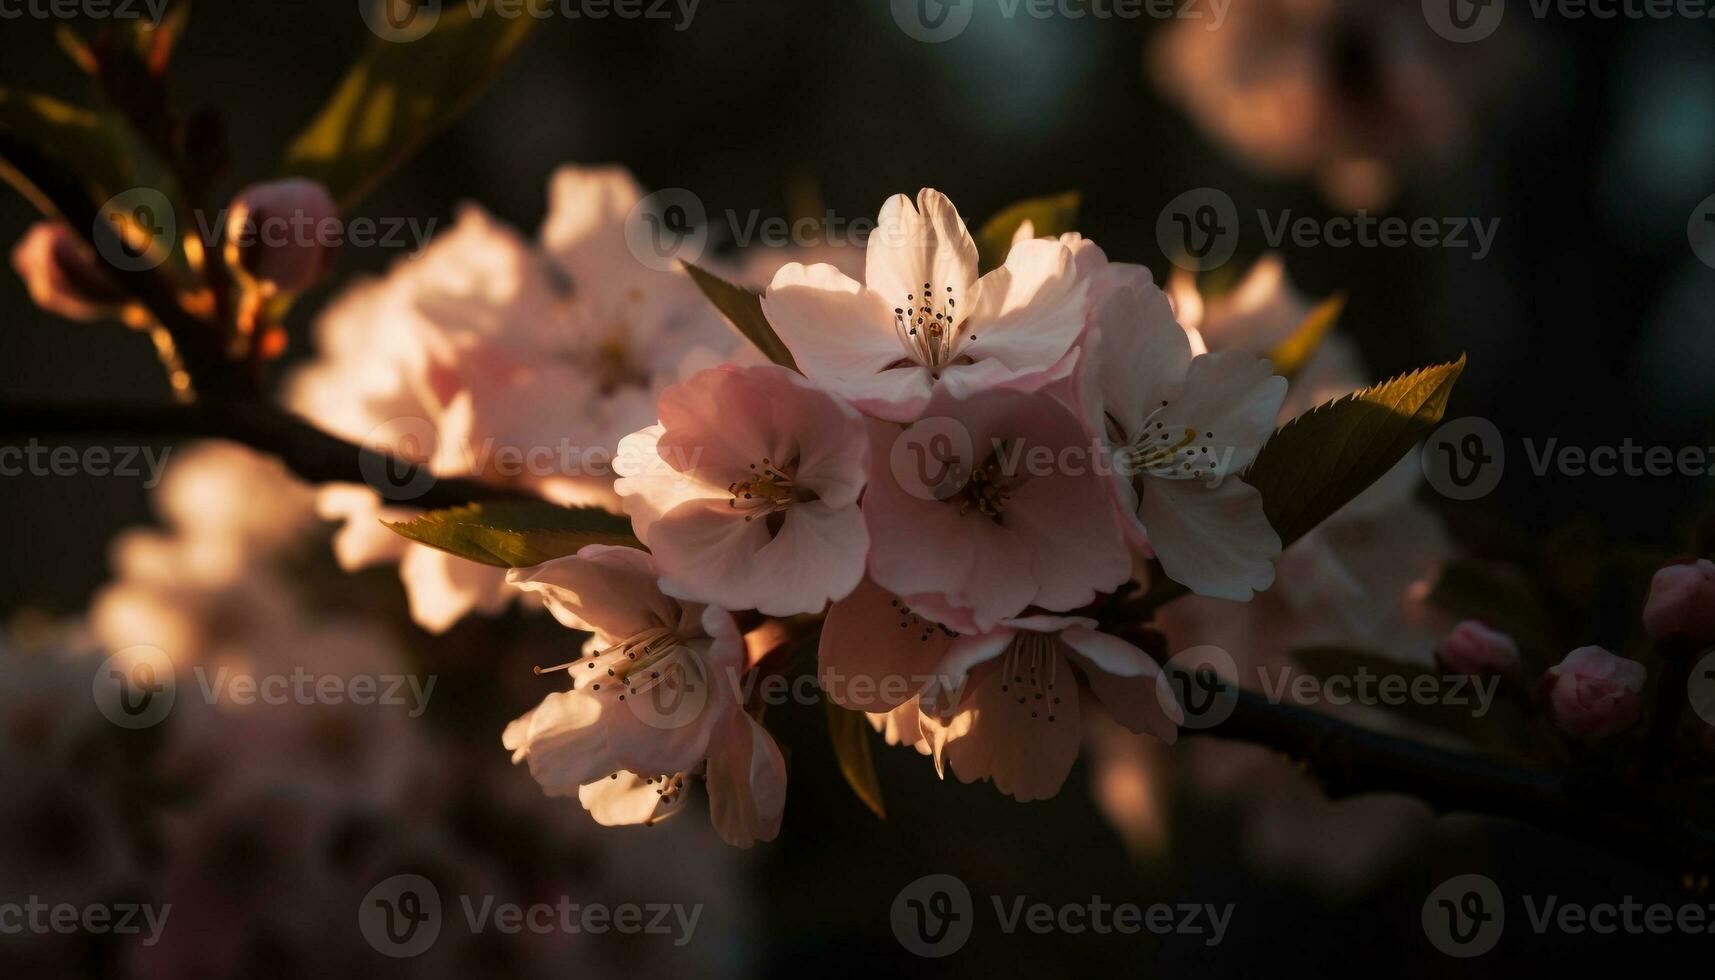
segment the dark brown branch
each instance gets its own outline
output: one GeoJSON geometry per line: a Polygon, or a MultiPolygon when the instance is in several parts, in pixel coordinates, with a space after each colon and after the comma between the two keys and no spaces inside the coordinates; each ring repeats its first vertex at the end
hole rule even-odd
{"type": "Polygon", "coordinates": [[[528,498],[527,492],[467,479],[432,479],[415,464],[342,440],[279,408],[245,401],[227,402],[202,401],[192,404],[35,405],[0,401],[0,441],[16,442],[22,439],[106,436],[222,438],[277,456],[292,473],[311,483],[337,482],[366,484],[390,502],[430,509],[458,506],[479,501],[528,498]]]}
{"type": "Polygon", "coordinates": [[[1205,735],[1254,743],[1272,748],[1303,764],[1333,799],[1369,793],[1401,793],[1423,800],[1438,812],[1467,812],[1522,821],[1675,875],[1708,872],[1715,863],[1715,831],[1689,823],[1650,802],[1630,784],[1589,780],[1562,772],[1525,769],[1392,736],[1296,706],[1274,703],[1255,693],[1227,687],[1238,694],[1231,716],[1209,728],[1183,730],[1186,735],[1205,735]]]}

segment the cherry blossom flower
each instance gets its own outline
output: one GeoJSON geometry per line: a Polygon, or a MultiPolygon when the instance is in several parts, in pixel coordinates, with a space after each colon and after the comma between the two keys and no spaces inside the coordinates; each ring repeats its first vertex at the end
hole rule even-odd
{"type": "Polygon", "coordinates": [[[664,393],[659,404],[661,422],[623,439],[615,467],[622,477],[615,484],[639,538],[650,548],[662,568],[662,589],[672,595],[778,616],[815,612],[854,589],[863,571],[870,541],[857,500],[867,477],[869,442],[863,418],[788,369],[764,365],[747,368],[728,366],[704,371],[664,393]]]}
{"type": "Polygon", "coordinates": [[[690,774],[700,769],[708,786],[712,820],[724,840],[741,847],[777,834],[785,797],[785,763],[771,736],[741,708],[736,680],[744,664],[744,645],[730,614],[718,607],[683,602],[666,595],[657,586],[658,567],[651,555],[635,549],[590,545],[575,555],[509,573],[511,584],[540,594],[555,617],[567,626],[594,633],[590,654],[563,665],[574,688],[554,694],[506,728],[503,743],[551,796],[577,796],[600,824],[650,823],[678,812],[690,774]]]}
{"type": "Polygon", "coordinates": [[[33,225],[14,247],[11,256],[12,264],[33,301],[44,310],[72,320],[87,322],[115,314],[128,301],[128,295],[114,282],[92,250],[68,226],[55,222],[40,222],[33,225]]]}
{"type": "Polygon", "coordinates": [[[872,476],[862,504],[872,543],[869,572],[878,584],[924,608],[928,616],[961,632],[983,632],[1033,605],[1051,610],[1071,610],[1122,584],[1132,567],[1108,498],[1104,461],[1070,410],[1051,394],[994,389],[963,400],[942,388],[928,404],[926,420],[902,436],[892,426],[873,425],[872,476]],[[930,457],[944,426],[956,433],[959,457],[930,457]],[[915,457],[897,455],[901,449],[929,450],[915,457]]]}
{"type": "MultiPolygon", "coordinates": [[[[453,227],[380,280],[358,285],[336,299],[318,325],[321,357],[293,376],[287,401],[299,412],[336,434],[426,465],[436,477],[469,476],[530,489],[559,503],[616,507],[610,463],[622,436],[654,421],[657,394],[696,369],[719,363],[738,341],[682,271],[659,272],[639,262],[625,246],[624,223],[642,192],[621,169],[567,167],[553,177],[550,210],[538,246],[471,205],[453,227]]],[[[369,488],[337,484],[322,489],[319,504],[323,516],[345,521],[335,549],[347,570],[398,561],[416,622],[434,632],[443,632],[471,611],[494,614],[516,597],[500,572],[400,539],[383,525],[416,516],[409,506],[387,505],[369,488]]]]}
{"type": "Polygon", "coordinates": [[[1588,646],[1571,651],[1562,662],[1550,668],[1541,680],[1540,685],[1557,725],[1569,734],[1583,739],[1598,739],[1620,732],[1636,722],[1642,710],[1641,692],[1647,676],[1646,668],[1639,662],[1619,657],[1600,647],[1588,646]]]}
{"type": "Polygon", "coordinates": [[[915,203],[899,194],[885,203],[867,245],[865,282],[861,284],[830,265],[790,264],[778,270],[763,300],[769,321],[809,377],[870,415],[904,423],[918,418],[934,394],[947,391],[960,398],[999,386],[1033,390],[1046,382],[1082,332],[1085,319],[1085,286],[1073,268],[1071,253],[1057,242],[1036,240],[1016,244],[1002,267],[979,278],[976,246],[954,206],[941,193],[924,188],[915,203]]]}
{"type": "Polygon", "coordinates": [[[1272,584],[1281,543],[1263,513],[1261,494],[1238,478],[1273,432],[1276,413],[1286,394],[1287,380],[1274,376],[1269,362],[1236,350],[1195,356],[1163,293],[1135,271],[1118,281],[1092,317],[1097,339],[1079,391],[1081,407],[1088,424],[1116,457],[1115,478],[1108,482],[1131,544],[1153,550],[1169,576],[1202,595],[1243,601],[1272,584]]]}
{"type": "Polygon", "coordinates": [[[832,607],[822,633],[818,670],[824,693],[845,708],[865,711],[891,744],[909,744],[933,758],[939,771],[947,762],[964,782],[992,779],[1001,791],[1022,800],[1049,798],[1058,792],[1083,742],[1083,713],[1097,703],[1129,730],[1173,742],[1184,715],[1156,661],[1129,643],[1097,630],[1094,619],[1041,615],[1005,619],[993,630],[973,635],[957,635],[868,579],[852,595],[832,607]]]}

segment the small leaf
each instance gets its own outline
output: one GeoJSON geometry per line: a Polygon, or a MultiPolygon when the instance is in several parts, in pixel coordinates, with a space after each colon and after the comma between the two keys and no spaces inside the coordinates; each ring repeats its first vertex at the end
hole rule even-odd
{"type": "Polygon", "coordinates": [[[767,321],[761,306],[761,295],[747,288],[733,284],[693,264],[686,263],[685,268],[701,291],[738,330],[743,336],[749,340],[772,362],[794,370],[798,369],[792,354],[767,321]]]}
{"type": "Polygon", "coordinates": [[[641,548],[627,519],[598,508],[568,508],[542,502],[487,502],[431,512],[410,521],[386,524],[391,530],[409,539],[478,563],[503,568],[527,567],[569,555],[592,543],[641,548]]]}
{"type": "Polygon", "coordinates": [[[1466,364],[1463,356],[1456,362],[1422,369],[1323,404],[1283,425],[1268,441],[1242,479],[1261,491],[1268,519],[1286,547],[1319,524],[1384,475],[1441,421],[1452,388],[1466,364]]]}
{"type": "Polygon", "coordinates": [[[412,155],[472,103],[520,47],[539,18],[530,17],[477,16],[475,4],[446,4],[437,15],[420,12],[417,16],[438,16],[430,30],[414,41],[396,41],[378,38],[343,80],[319,114],[289,146],[282,164],[283,174],[316,180],[327,186],[343,208],[349,209],[385,176],[412,155]]]}
{"type": "Polygon", "coordinates": [[[1056,237],[1074,229],[1081,202],[1081,194],[1075,190],[1055,195],[1029,199],[1011,205],[989,219],[979,231],[976,241],[983,271],[995,268],[1004,262],[1018,229],[1028,220],[1033,226],[1032,237],[1056,237]]]}
{"type": "Polygon", "coordinates": [[[1336,294],[1315,307],[1290,337],[1274,348],[1268,355],[1276,374],[1290,379],[1298,375],[1315,354],[1343,311],[1345,300],[1344,294],[1336,294]]]}
{"type": "Polygon", "coordinates": [[[871,748],[872,733],[863,714],[841,707],[824,696],[830,739],[841,770],[848,784],[861,801],[879,818],[886,820],[885,808],[871,748]]]}

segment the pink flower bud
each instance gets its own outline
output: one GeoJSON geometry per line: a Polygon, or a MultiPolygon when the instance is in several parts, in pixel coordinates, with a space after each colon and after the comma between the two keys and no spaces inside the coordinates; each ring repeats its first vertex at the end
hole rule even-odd
{"type": "Polygon", "coordinates": [[[241,269],[252,278],[285,293],[300,293],[310,288],[330,271],[342,237],[337,204],[323,185],[306,179],[296,178],[251,185],[240,191],[231,204],[227,218],[225,251],[229,263],[241,269]]]}
{"type": "Polygon", "coordinates": [[[1559,664],[1549,669],[1541,680],[1541,689],[1560,728],[1577,737],[1591,739],[1605,737],[1627,728],[1637,720],[1641,710],[1641,694],[1647,671],[1641,663],[1616,656],[1601,647],[1588,646],[1574,650],[1559,664]]]}
{"type": "Polygon", "coordinates": [[[1715,563],[1705,559],[1668,565],[1657,571],[1653,578],[1643,615],[1644,624],[1651,637],[1657,640],[1681,638],[1700,644],[1715,642],[1715,563]]]}
{"type": "Polygon", "coordinates": [[[65,225],[52,222],[40,222],[31,227],[12,252],[12,262],[33,301],[45,310],[73,320],[89,321],[101,318],[123,305],[127,296],[113,281],[92,251],[65,225]]]}
{"type": "Polygon", "coordinates": [[[1447,637],[1440,650],[1440,660],[1447,673],[1486,676],[1497,674],[1515,667],[1519,660],[1519,651],[1516,643],[1509,635],[1490,628],[1477,620],[1466,620],[1458,624],[1447,637]]]}

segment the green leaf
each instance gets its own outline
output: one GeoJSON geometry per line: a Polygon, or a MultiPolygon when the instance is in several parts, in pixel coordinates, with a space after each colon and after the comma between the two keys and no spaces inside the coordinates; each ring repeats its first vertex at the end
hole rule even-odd
{"type": "Polygon", "coordinates": [[[1033,226],[1032,237],[1058,236],[1074,229],[1081,202],[1081,194],[1075,190],[1055,195],[1029,199],[1011,205],[992,217],[983,225],[976,238],[980,259],[980,266],[985,272],[1002,264],[1010,250],[1013,239],[1019,228],[1028,220],[1033,226]]]}
{"type": "Polygon", "coordinates": [[[321,111],[288,148],[281,168],[283,175],[307,177],[325,184],[346,210],[465,110],[498,74],[537,23],[538,17],[476,16],[474,4],[445,4],[428,32],[415,40],[397,41],[378,38],[345,77],[321,111]]]}
{"type": "Polygon", "coordinates": [[[391,530],[409,539],[485,565],[504,568],[528,567],[578,552],[585,545],[600,544],[642,548],[641,543],[632,534],[629,520],[598,508],[567,508],[543,502],[489,502],[430,512],[408,522],[385,523],[391,530]]]}
{"type": "Polygon", "coordinates": [[[854,793],[879,818],[886,820],[885,807],[871,749],[871,730],[863,714],[843,708],[824,696],[830,739],[842,773],[854,793]]]}
{"type": "Polygon", "coordinates": [[[139,254],[150,248],[172,249],[165,257],[176,261],[164,273],[170,278],[185,271],[183,253],[176,245],[191,225],[191,216],[180,200],[177,185],[159,158],[112,113],[99,113],[37,93],[0,88],[0,176],[46,216],[61,220],[77,234],[94,243],[97,223],[124,220],[124,240],[139,254]],[[169,216],[177,229],[170,242],[166,237],[152,238],[141,223],[133,220],[133,207],[117,207],[104,214],[104,205],[117,196],[140,188],[160,193],[151,201],[164,201],[172,216],[154,215],[148,221],[164,230],[169,216]]]}
{"type": "Polygon", "coordinates": [[[1290,379],[1298,375],[1315,354],[1343,311],[1345,300],[1344,294],[1336,294],[1315,307],[1287,339],[1273,349],[1268,355],[1276,374],[1290,379]]]}
{"type": "Polygon", "coordinates": [[[749,340],[772,362],[797,371],[797,365],[790,351],[772,328],[762,310],[761,295],[747,288],[733,284],[693,264],[686,263],[685,268],[701,291],[738,330],[743,336],[749,340]]]}
{"type": "Polygon", "coordinates": [[[1317,407],[1276,430],[1242,478],[1261,492],[1267,517],[1286,547],[1304,535],[1380,478],[1440,423],[1454,384],[1465,366],[1463,355],[1458,361],[1414,371],[1317,407]]]}

